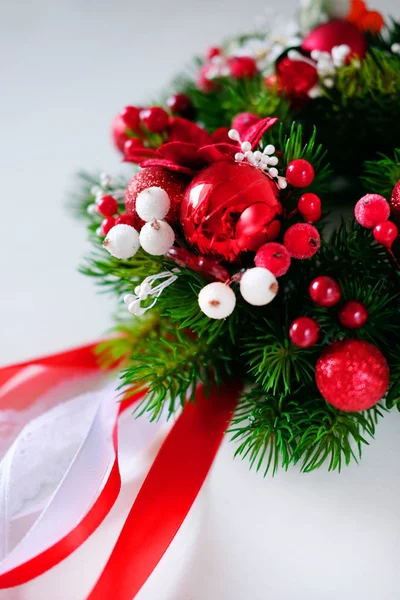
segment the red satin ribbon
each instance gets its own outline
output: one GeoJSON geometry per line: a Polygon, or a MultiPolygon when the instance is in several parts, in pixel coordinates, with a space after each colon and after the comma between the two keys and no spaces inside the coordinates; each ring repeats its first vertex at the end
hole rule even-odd
{"type": "MultiPolygon", "coordinates": [[[[196,394],[196,404],[189,404],[178,419],[162,446],[130,511],[110,558],[88,600],[132,600],[147,580],[168,548],[183,522],[204,482],[220,445],[241,391],[240,385],[230,384],[219,392],[214,388],[209,397],[205,397],[203,389],[199,388],[196,394]]],[[[0,575],[0,589],[20,585],[42,574],[60,562],[78,548],[92,534],[105,518],[117,498],[121,484],[117,457],[109,478],[95,503],[79,524],[60,541],[32,559],[10,571],[0,575]]],[[[39,364],[54,369],[53,383],[78,370],[98,370],[93,344],[68,352],[4,368],[0,372],[0,385],[6,382],[23,368],[33,364],[39,364]]],[[[140,398],[137,394],[121,405],[122,410],[140,398]]],[[[117,452],[117,427],[114,431],[114,443],[117,452]]]]}

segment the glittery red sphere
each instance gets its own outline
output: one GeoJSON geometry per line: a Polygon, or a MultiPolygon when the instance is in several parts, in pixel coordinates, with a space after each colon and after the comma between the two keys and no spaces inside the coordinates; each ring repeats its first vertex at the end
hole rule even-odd
{"type": "Polygon", "coordinates": [[[136,199],[138,194],[145,189],[155,186],[161,188],[166,191],[170,199],[171,205],[167,216],[165,220],[172,225],[177,222],[179,218],[179,212],[180,206],[187,183],[187,179],[179,175],[160,167],[148,167],[139,171],[130,182],[127,188],[125,196],[125,201],[126,211],[137,219],[137,227],[141,228],[144,224],[137,215],[136,210],[136,199]]]}
{"type": "Polygon", "coordinates": [[[385,358],[378,348],[368,342],[352,339],[348,339],[334,343],[325,350],[317,362],[315,375],[317,387],[325,400],[340,410],[355,412],[365,410],[373,406],[381,400],[387,390],[389,382],[389,369],[385,358]]]}
{"type": "Polygon", "coordinates": [[[257,252],[255,258],[255,266],[265,268],[272,272],[275,277],[279,277],[286,274],[290,266],[291,260],[290,254],[285,246],[276,242],[269,242],[260,247],[257,252]]]}
{"type": "Polygon", "coordinates": [[[286,178],[288,183],[294,187],[299,188],[307,187],[313,182],[314,178],[314,169],[312,165],[307,161],[303,159],[297,159],[290,162],[286,170],[286,178]]]}
{"type": "Polygon", "coordinates": [[[366,307],[361,303],[356,301],[348,301],[341,309],[338,316],[341,324],[345,327],[351,329],[358,329],[364,326],[368,320],[368,311],[366,307]]]}
{"type": "Polygon", "coordinates": [[[284,236],[284,244],[293,258],[298,259],[306,259],[310,258],[319,250],[321,241],[320,240],[320,236],[318,230],[312,225],[304,223],[300,223],[290,226],[284,236]]]}
{"type": "Polygon", "coordinates": [[[308,348],[314,345],[318,341],[320,329],[319,326],[314,319],[304,316],[296,319],[291,325],[289,331],[289,336],[292,343],[296,346],[302,348],[308,348]]]}
{"type": "Polygon", "coordinates": [[[365,56],[367,48],[367,43],[365,34],[355,25],[345,20],[335,19],[318,26],[307,35],[303,41],[302,46],[303,50],[310,53],[315,50],[330,52],[334,46],[345,45],[349,45],[351,52],[351,56],[357,55],[360,59],[365,56]]]}
{"type": "Polygon", "coordinates": [[[384,197],[378,194],[367,194],[360,199],[356,204],[354,211],[355,217],[358,223],[363,227],[372,229],[378,224],[388,219],[390,214],[390,206],[384,197]]]}
{"type": "Polygon", "coordinates": [[[204,255],[213,255],[228,261],[233,261],[243,252],[249,250],[256,251],[263,243],[275,239],[279,232],[279,222],[276,218],[282,213],[282,207],[277,197],[279,192],[275,183],[260,170],[248,164],[221,161],[213,164],[202,171],[194,178],[187,189],[181,205],[181,222],[186,240],[204,255]]]}
{"type": "Polygon", "coordinates": [[[341,297],[341,288],[338,282],[329,276],[319,276],[311,282],[309,289],[309,293],[311,298],[316,305],[327,308],[333,306],[338,303],[341,297]]]}
{"type": "Polygon", "coordinates": [[[400,224],[400,180],[395,186],[393,189],[390,202],[390,205],[393,217],[397,224],[400,224]]]}

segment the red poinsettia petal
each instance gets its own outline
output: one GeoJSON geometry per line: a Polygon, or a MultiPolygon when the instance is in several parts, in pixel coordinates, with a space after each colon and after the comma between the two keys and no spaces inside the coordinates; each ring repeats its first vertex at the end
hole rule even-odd
{"type": "Polygon", "coordinates": [[[239,147],[236,145],[225,143],[218,143],[205,146],[199,149],[198,155],[201,159],[207,163],[211,163],[218,162],[222,160],[228,160],[233,159],[236,153],[240,151],[239,147]]]}
{"type": "Polygon", "coordinates": [[[231,144],[232,142],[229,137],[228,135],[229,129],[228,127],[222,127],[214,131],[214,132],[211,136],[213,143],[226,143],[231,144]]]}
{"type": "Polygon", "coordinates": [[[199,169],[204,166],[204,162],[198,156],[198,147],[194,144],[175,141],[177,142],[169,142],[162,145],[159,149],[159,154],[161,157],[180,165],[195,169],[199,169]]]}
{"type": "Polygon", "coordinates": [[[188,167],[174,163],[174,162],[166,159],[158,158],[148,159],[142,162],[141,165],[142,168],[158,166],[158,167],[162,167],[168,170],[180,173],[185,175],[194,176],[197,171],[188,167]]]}
{"type": "Polygon", "coordinates": [[[177,141],[195,144],[198,148],[211,143],[211,136],[203,129],[191,121],[180,117],[174,117],[169,120],[168,135],[168,141],[173,142],[177,141]]]}
{"type": "Polygon", "coordinates": [[[268,117],[249,127],[243,134],[243,140],[250,142],[252,149],[258,144],[265,132],[273,126],[279,119],[268,117]]]}
{"type": "Polygon", "coordinates": [[[141,164],[143,160],[150,158],[155,158],[158,156],[158,152],[154,149],[141,147],[130,150],[129,153],[124,156],[123,162],[130,162],[136,164],[141,164]]]}

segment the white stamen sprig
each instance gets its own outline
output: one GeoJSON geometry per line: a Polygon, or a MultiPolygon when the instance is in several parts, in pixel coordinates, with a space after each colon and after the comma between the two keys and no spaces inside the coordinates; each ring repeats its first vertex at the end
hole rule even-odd
{"type": "Polygon", "coordinates": [[[146,277],[140,285],[136,287],[133,294],[126,294],[123,299],[124,303],[128,306],[128,311],[136,316],[141,316],[155,305],[163,290],[175,282],[180,272],[179,268],[175,268],[170,271],[166,271],[146,277]],[[150,297],[154,298],[152,302],[146,306],[142,306],[141,303],[146,301],[150,297]],[[154,282],[159,282],[153,286],[154,282]]]}

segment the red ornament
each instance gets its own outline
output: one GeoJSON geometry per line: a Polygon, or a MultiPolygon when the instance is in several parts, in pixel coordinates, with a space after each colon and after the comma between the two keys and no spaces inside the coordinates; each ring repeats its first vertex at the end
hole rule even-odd
{"type": "Polygon", "coordinates": [[[238,131],[239,135],[242,140],[244,134],[251,126],[255,125],[261,121],[261,117],[249,112],[239,113],[239,114],[235,116],[232,122],[232,128],[238,131]]]}
{"type": "Polygon", "coordinates": [[[376,241],[385,247],[390,250],[399,233],[397,226],[393,222],[389,221],[384,221],[374,227],[373,232],[374,237],[376,241]]]}
{"type": "Polygon", "coordinates": [[[114,218],[112,217],[107,217],[102,221],[101,226],[101,231],[102,235],[106,236],[110,230],[116,223],[114,218]]]}
{"type": "Polygon", "coordinates": [[[309,289],[309,293],[312,300],[316,305],[328,308],[333,306],[338,303],[341,297],[341,288],[338,282],[329,276],[319,276],[311,282],[309,289]]]}
{"type": "Polygon", "coordinates": [[[372,229],[380,223],[389,219],[390,213],[390,206],[383,196],[376,194],[367,194],[360,199],[357,203],[354,210],[355,218],[360,225],[366,228],[372,229]]]}
{"type": "Polygon", "coordinates": [[[290,255],[285,246],[276,242],[269,242],[260,247],[257,252],[255,258],[255,266],[265,268],[273,273],[275,277],[283,276],[289,269],[291,261],[290,255]]]}
{"type": "Polygon", "coordinates": [[[194,117],[194,107],[191,100],[189,96],[180,93],[170,96],[167,100],[167,105],[173,114],[186,118],[190,119],[194,117]]]}
{"type": "Polygon", "coordinates": [[[318,82],[318,74],[315,66],[303,61],[297,60],[293,60],[286,56],[277,63],[277,81],[270,77],[266,81],[267,87],[277,87],[280,92],[285,91],[288,96],[294,100],[299,99],[309,99],[308,93],[318,82]]]}
{"type": "Polygon", "coordinates": [[[100,214],[106,217],[111,217],[118,212],[118,202],[110,195],[106,195],[101,198],[97,205],[98,211],[100,214]]]}
{"type": "Polygon", "coordinates": [[[139,116],[140,112],[139,108],[131,106],[127,106],[116,116],[112,122],[112,136],[115,146],[123,153],[125,143],[131,138],[133,134],[140,134],[140,120],[139,116]]]}
{"type": "Polygon", "coordinates": [[[127,128],[126,124],[123,120],[119,114],[112,121],[111,129],[111,133],[114,144],[119,151],[123,152],[125,143],[129,140],[129,136],[127,134],[127,128]]]}
{"type": "Polygon", "coordinates": [[[185,177],[157,166],[155,167],[148,167],[139,171],[130,182],[127,188],[125,196],[125,203],[126,211],[137,218],[140,227],[145,224],[137,217],[135,205],[136,205],[136,198],[139,193],[145,189],[155,186],[164,189],[168,194],[171,204],[169,212],[165,220],[170,224],[176,223],[179,218],[179,209],[187,183],[185,177]]]}
{"type": "Polygon", "coordinates": [[[308,348],[314,345],[318,341],[320,329],[318,325],[314,319],[307,317],[299,317],[290,325],[289,335],[291,342],[296,346],[302,348],[308,348]]]}
{"type": "Polygon", "coordinates": [[[115,225],[122,224],[124,224],[132,227],[136,229],[140,228],[140,219],[136,216],[127,213],[123,213],[117,217],[115,221],[115,225]]]}
{"type": "Polygon", "coordinates": [[[140,118],[142,122],[150,133],[160,133],[164,131],[168,125],[169,119],[168,113],[162,108],[157,106],[142,110],[140,113],[140,118]]]}
{"type": "Polygon", "coordinates": [[[229,60],[229,67],[231,76],[236,79],[251,78],[258,72],[257,65],[254,59],[250,57],[236,57],[229,60]]]}
{"type": "Polygon", "coordinates": [[[128,139],[125,143],[123,149],[125,160],[129,160],[130,157],[132,153],[137,153],[138,149],[140,149],[144,148],[144,144],[143,143],[140,139],[136,138],[131,138],[133,139],[128,139]]]}
{"type": "Polygon", "coordinates": [[[315,194],[311,193],[304,193],[300,198],[297,207],[300,213],[307,222],[312,223],[316,222],[320,219],[322,214],[321,205],[321,201],[319,197],[315,194]]]}
{"type": "Polygon", "coordinates": [[[386,392],[389,384],[389,369],[385,358],[378,348],[368,342],[352,339],[347,339],[333,343],[323,352],[316,365],[316,384],[321,394],[327,402],[339,409],[345,411],[356,412],[368,409],[380,401],[386,392]]]}
{"type": "Polygon", "coordinates": [[[368,320],[368,311],[365,306],[361,303],[356,301],[348,301],[341,309],[339,312],[339,320],[341,324],[345,327],[349,329],[358,329],[364,326],[368,320]]]}
{"type": "Polygon", "coordinates": [[[206,58],[207,60],[211,60],[213,58],[222,54],[222,50],[218,47],[213,46],[208,49],[206,53],[206,58]]]}
{"type": "Polygon", "coordinates": [[[320,236],[318,230],[312,225],[304,223],[297,223],[299,224],[292,225],[286,232],[284,236],[284,244],[288,250],[291,257],[298,259],[305,259],[310,258],[320,249],[320,236]]]}
{"type": "Polygon", "coordinates": [[[395,220],[397,224],[400,224],[400,182],[399,180],[393,189],[391,196],[390,205],[394,220],[395,220]]]}
{"type": "Polygon", "coordinates": [[[297,159],[290,162],[286,170],[286,178],[288,183],[294,187],[299,188],[307,187],[313,182],[314,178],[314,169],[311,164],[307,161],[303,159],[297,159]]]}
{"type": "Polygon", "coordinates": [[[232,262],[244,251],[251,249],[254,251],[265,242],[269,241],[270,230],[276,236],[276,217],[282,213],[282,207],[278,199],[279,190],[274,182],[260,170],[248,164],[223,161],[219,161],[202,170],[192,181],[187,189],[181,205],[181,222],[186,240],[204,255],[213,255],[232,262]]]}
{"type": "Polygon", "coordinates": [[[346,45],[350,47],[350,51],[349,58],[356,56],[360,58],[364,58],[367,48],[366,36],[358,29],[356,25],[345,20],[335,19],[321,25],[317,27],[307,35],[303,41],[302,46],[303,50],[310,53],[314,50],[324,51],[330,53],[333,47],[341,45],[346,45]]]}

